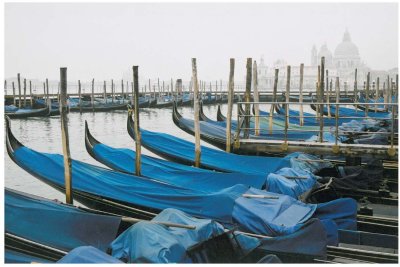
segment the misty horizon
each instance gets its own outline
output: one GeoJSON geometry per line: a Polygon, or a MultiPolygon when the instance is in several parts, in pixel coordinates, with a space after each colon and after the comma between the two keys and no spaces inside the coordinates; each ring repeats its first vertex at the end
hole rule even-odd
{"type": "Polygon", "coordinates": [[[147,4],[143,3],[69,3],[65,4],[33,3],[5,3],[5,78],[12,78],[18,73],[27,78],[41,80],[58,80],[60,67],[68,67],[68,80],[73,81],[108,80],[131,79],[132,65],[138,65],[140,78],[167,80],[180,78],[190,81],[191,71],[191,57],[197,57],[199,79],[208,81],[227,80],[229,68],[229,58],[236,58],[235,80],[242,81],[245,75],[246,58],[251,57],[258,62],[263,55],[267,66],[272,67],[276,60],[284,60],[288,65],[297,66],[301,64],[310,65],[310,53],[314,44],[318,49],[325,44],[333,52],[340,42],[346,29],[350,32],[353,43],[358,47],[361,59],[372,70],[389,70],[398,67],[398,9],[396,3],[337,3],[333,4],[311,3],[168,3],[147,4]]]}

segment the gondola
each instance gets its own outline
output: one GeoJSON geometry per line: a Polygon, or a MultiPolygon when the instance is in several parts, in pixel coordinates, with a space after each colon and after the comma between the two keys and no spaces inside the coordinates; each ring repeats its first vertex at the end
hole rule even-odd
{"type": "Polygon", "coordinates": [[[104,252],[108,249],[108,245],[121,233],[131,225],[121,221],[121,216],[119,216],[90,212],[83,209],[53,201],[40,197],[6,188],[5,191],[5,216],[6,248],[15,251],[51,261],[56,261],[73,249],[80,246],[93,246],[104,252]]]}
{"type": "Polygon", "coordinates": [[[217,121],[226,121],[226,117],[222,114],[221,107],[222,106],[218,105],[217,114],[217,121]]]}
{"type": "MultiPolygon", "coordinates": [[[[188,187],[203,190],[215,191],[238,184],[246,184],[255,188],[262,189],[272,192],[288,195],[298,199],[317,202],[321,197],[325,202],[329,197],[332,199],[342,196],[347,196],[365,198],[369,194],[372,196],[379,196],[378,191],[370,190],[365,189],[373,189],[380,182],[382,174],[382,167],[379,172],[377,165],[373,170],[358,170],[362,168],[353,167],[351,172],[349,167],[342,169],[341,174],[346,173],[345,177],[339,176],[333,172],[320,171],[321,175],[325,172],[327,177],[316,178],[311,174],[300,169],[291,169],[285,168],[273,173],[262,175],[252,175],[241,173],[217,173],[213,171],[191,167],[176,163],[170,162],[144,155],[142,155],[141,164],[141,172],[143,176],[153,179],[179,186],[188,187]],[[329,192],[334,190],[336,194],[329,196],[329,192]],[[294,177],[302,177],[300,180],[294,177]],[[326,185],[320,185],[324,181],[326,185]]],[[[93,137],[86,123],[85,130],[85,141],[86,149],[92,157],[110,168],[127,173],[134,174],[135,170],[133,162],[135,161],[136,155],[135,151],[115,148],[102,144],[93,137]]],[[[393,199],[393,203],[398,199],[393,199]]]]}
{"type": "MultiPolygon", "coordinates": [[[[351,97],[340,97],[339,100],[339,102],[344,103],[353,103],[354,101],[355,100],[351,97]]],[[[315,96],[305,95],[303,95],[303,102],[315,102],[316,98],[315,96]]],[[[300,97],[298,96],[290,96],[290,101],[295,102],[299,102],[300,97]]],[[[331,95],[330,100],[332,102],[336,101],[336,97],[332,97],[331,95]]]]}
{"type": "Polygon", "coordinates": [[[157,103],[157,99],[156,98],[152,99],[154,98],[150,98],[149,100],[148,98],[149,103],[148,107],[151,108],[152,108],[156,107],[157,103]]]}
{"type": "MultiPolygon", "coordinates": [[[[365,112],[359,111],[352,109],[343,107],[339,107],[339,117],[340,117],[339,121],[347,120],[346,119],[346,117],[365,117],[367,114],[367,117],[375,119],[387,119],[391,118],[391,113],[389,112],[378,112],[370,111],[365,114],[365,112]]],[[[336,112],[336,106],[334,105],[330,105],[330,112],[333,116],[336,112]]],[[[327,105],[324,105],[324,107],[323,111],[324,115],[328,115],[328,109],[327,105]]],[[[317,108],[314,104],[310,104],[310,105],[313,110],[317,110],[317,108]]]]}
{"type": "MultiPolygon", "coordinates": [[[[103,204],[102,210],[123,215],[126,214],[130,215],[133,208],[136,219],[139,215],[152,216],[166,208],[176,208],[195,217],[213,219],[227,227],[232,227],[234,223],[243,231],[271,236],[284,236],[296,232],[307,222],[313,218],[321,219],[330,237],[330,243],[334,242],[335,228],[355,230],[357,205],[353,199],[340,199],[317,205],[303,203],[288,196],[263,191],[243,185],[238,185],[211,193],[171,185],[148,179],[113,171],[78,161],[72,159],[73,192],[76,200],[91,208],[98,208],[98,202],[103,204]],[[98,200],[94,202],[82,196],[91,196],[98,200]],[[259,195],[264,197],[251,198],[247,195],[259,195]],[[285,220],[287,211],[290,221],[285,220]],[[215,203],[220,203],[216,207],[215,203]]],[[[60,191],[64,191],[64,177],[63,156],[55,154],[40,153],[26,147],[16,140],[11,131],[8,120],[7,125],[7,151],[14,162],[22,168],[49,185],[60,191]]]]}
{"type": "Polygon", "coordinates": [[[34,109],[18,109],[17,111],[13,112],[5,112],[5,115],[13,119],[20,119],[32,117],[45,117],[50,115],[49,107],[44,107],[46,108],[34,109]]]}
{"type": "Polygon", "coordinates": [[[81,108],[78,104],[78,106],[71,107],[68,109],[72,112],[104,112],[116,110],[125,110],[127,109],[127,105],[126,103],[122,103],[122,104],[117,103],[111,104],[113,103],[109,103],[105,104],[96,104],[93,106],[89,105],[81,106],[81,108]]]}
{"type": "MultiPolygon", "coordinates": [[[[207,118],[207,122],[216,123],[223,127],[226,127],[226,117],[222,114],[220,106],[218,106],[217,117],[217,121],[214,121],[208,118],[201,112],[203,112],[200,108],[200,119],[207,118]]],[[[320,131],[319,126],[301,126],[294,124],[288,124],[288,131],[294,130],[298,131],[305,130],[311,132],[317,133],[320,131]]],[[[276,119],[274,114],[272,121],[272,132],[285,130],[285,121],[280,118],[276,119]]],[[[260,125],[260,132],[269,133],[270,126],[269,125],[269,117],[260,117],[259,121],[260,125]]],[[[236,130],[237,126],[237,120],[231,120],[232,130],[236,130]]],[[[255,120],[252,116],[250,119],[250,127],[255,129],[255,120]]],[[[254,105],[253,106],[253,114],[255,114],[254,105]]]]}
{"type": "MultiPolygon", "coordinates": [[[[219,122],[214,122],[209,120],[207,121],[200,121],[200,138],[205,141],[221,149],[226,149],[226,125],[219,122]]],[[[288,131],[287,135],[282,128],[278,129],[275,127],[274,131],[270,133],[266,131],[262,131],[259,135],[255,136],[255,131],[252,129],[249,130],[249,138],[254,139],[282,140],[286,138],[292,141],[304,141],[314,139],[316,139],[316,133],[310,132],[294,132],[288,131]]],[[[184,118],[180,115],[175,104],[173,109],[173,113],[172,115],[174,124],[184,131],[194,136],[194,121],[190,119],[184,118]]],[[[233,123],[231,131],[232,131],[232,135],[236,134],[234,132],[237,125],[233,123]]],[[[244,138],[245,134],[243,130],[240,133],[241,138],[244,138]]],[[[250,125],[250,128],[255,127],[254,123],[250,125]]],[[[208,119],[203,115],[203,119],[208,119]]],[[[237,154],[241,151],[236,150],[237,154]]],[[[324,140],[326,137],[324,134],[324,140]]]]}
{"type": "MultiPolygon", "coordinates": [[[[300,199],[302,194],[307,193],[316,185],[316,178],[312,175],[306,172],[299,170],[282,170],[282,175],[276,174],[269,175],[269,174],[260,175],[239,173],[222,173],[193,167],[167,161],[145,155],[141,155],[141,174],[146,177],[174,185],[193,188],[204,191],[216,191],[239,184],[245,184],[255,188],[261,189],[268,188],[268,191],[287,195],[300,199]],[[283,177],[283,172],[289,172],[291,177],[300,176],[303,179],[292,179],[283,177]]],[[[135,174],[135,166],[131,163],[135,161],[136,152],[128,149],[119,149],[110,147],[99,142],[92,136],[86,122],[85,124],[85,141],[86,149],[91,156],[101,163],[115,170],[131,174],[135,174]]]]}
{"type": "MultiPolygon", "coordinates": [[[[209,147],[201,146],[202,154],[202,158],[200,164],[202,168],[225,172],[232,172],[256,174],[264,174],[274,172],[279,169],[285,167],[293,167],[292,162],[302,162],[303,168],[315,172],[326,167],[332,167],[331,163],[320,163],[312,162],[311,164],[312,159],[318,159],[317,157],[300,153],[293,153],[283,158],[239,155],[215,149],[209,147]],[[297,157],[299,160],[295,161],[297,157]]],[[[162,157],[172,161],[191,166],[194,166],[194,143],[172,136],[168,134],[148,131],[141,128],[142,145],[152,152],[162,157]]],[[[134,127],[134,122],[131,115],[128,115],[127,122],[127,129],[130,136],[135,140],[134,127]]]]}
{"type": "MultiPolygon", "coordinates": [[[[339,130],[338,143],[359,144],[379,144],[384,145],[388,144],[387,136],[374,132],[385,131],[385,126],[378,122],[358,123],[353,123],[347,124],[346,122],[339,126],[339,130]],[[358,134],[355,132],[357,127],[361,128],[360,131],[367,131],[371,133],[358,134]]],[[[278,131],[278,132],[284,130],[286,125],[283,116],[279,114],[272,117],[272,133],[278,131]]],[[[318,133],[320,130],[319,126],[300,126],[296,124],[289,123],[288,130],[302,131],[303,130],[314,133],[318,133]]],[[[265,112],[266,117],[260,117],[260,132],[268,133],[270,132],[269,117],[267,112],[265,112]]],[[[221,113],[220,106],[217,113],[217,117],[220,126],[226,128],[226,117],[221,113]]],[[[336,138],[332,133],[324,133],[324,140],[334,142],[336,138]]],[[[232,131],[237,128],[237,121],[231,119],[232,131]]],[[[255,122],[254,118],[250,118],[250,127],[255,129],[255,122]]],[[[240,107],[239,112],[244,114],[244,110],[240,107]]],[[[208,120],[209,123],[217,123],[214,121],[208,120]]],[[[201,115],[200,119],[206,116],[205,115],[201,115]]],[[[253,114],[255,113],[253,105],[253,114]]]]}
{"type": "MultiPolygon", "coordinates": [[[[149,221],[142,221],[86,208],[80,208],[6,188],[5,193],[5,213],[6,249],[18,253],[37,257],[38,262],[49,261],[84,263],[137,263],[145,261],[149,263],[171,262],[197,262],[191,260],[191,256],[197,256],[201,253],[207,254],[208,258],[201,258],[203,263],[211,263],[215,260],[220,260],[224,262],[240,261],[240,257],[249,256],[254,259],[253,255],[247,255],[255,250],[260,244],[250,237],[237,241],[232,235],[237,235],[231,231],[226,233],[222,226],[214,221],[194,218],[178,210],[170,209],[164,210],[149,221]],[[219,245],[221,254],[216,257],[206,251],[213,245],[219,245]],[[186,239],[177,247],[172,243],[166,243],[164,238],[175,239],[179,242],[184,235],[186,239]],[[177,228],[173,224],[192,227],[191,229],[177,228]],[[78,249],[81,257],[73,258],[73,253],[78,249]],[[149,238],[156,233],[160,237],[157,241],[149,238]],[[247,254],[240,246],[244,246],[249,248],[247,254]],[[169,248],[170,254],[160,253],[169,248]],[[83,257],[87,249],[92,252],[83,257]],[[236,243],[240,247],[236,249],[232,246],[236,243]],[[234,258],[226,258],[228,253],[234,258]],[[221,249],[225,249],[227,253],[222,253],[221,249]],[[232,255],[235,251],[238,255],[232,255]]],[[[260,254],[264,252],[261,248],[255,254],[260,254]]]]}
{"type": "MultiPolygon", "coordinates": [[[[303,112],[304,120],[304,125],[311,126],[316,126],[320,125],[319,120],[319,119],[314,117],[317,115],[311,113],[303,112]]],[[[289,122],[292,123],[299,125],[300,118],[300,114],[299,111],[295,110],[289,109],[289,122]]],[[[329,117],[325,117],[324,119],[323,117],[324,126],[334,126],[336,125],[336,121],[334,117],[330,118],[329,117]]],[[[285,109],[282,105],[278,104],[274,106],[277,113],[283,116],[285,116],[285,109]]],[[[349,118],[341,117],[338,120],[338,124],[341,125],[342,123],[346,123],[351,121],[353,119],[349,118]]],[[[264,111],[260,110],[260,114],[263,115],[269,115],[269,113],[264,111]]],[[[333,116],[334,112],[330,114],[333,116]]],[[[311,107],[314,104],[310,104],[311,107]]],[[[273,118],[277,118],[279,117],[275,117],[273,118]]]]}

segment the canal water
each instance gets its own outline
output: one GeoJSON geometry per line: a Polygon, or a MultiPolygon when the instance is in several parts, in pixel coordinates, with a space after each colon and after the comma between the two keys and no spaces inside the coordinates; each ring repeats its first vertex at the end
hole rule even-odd
{"type": "MultiPolygon", "coordinates": [[[[68,114],[69,122],[69,135],[71,158],[88,163],[105,167],[105,166],[93,159],[86,151],[84,140],[84,135],[85,121],[87,121],[92,134],[101,142],[113,147],[134,149],[135,145],[133,141],[128,134],[126,125],[127,119],[127,111],[114,111],[110,112],[88,113],[79,114],[74,112],[68,114]]],[[[25,146],[41,152],[55,153],[62,154],[61,135],[61,127],[60,116],[51,117],[20,119],[16,119],[11,121],[12,130],[17,139],[21,141],[25,146]]],[[[34,194],[53,199],[64,200],[64,195],[42,182],[35,178],[15,164],[8,155],[5,148],[5,186],[11,188],[25,192],[34,194]]],[[[194,142],[194,137],[186,133],[174,125],[172,118],[172,108],[157,109],[143,108],[140,112],[140,126],[148,130],[168,133],[190,141],[194,142]]],[[[212,118],[216,120],[217,106],[204,106],[204,112],[212,118]]],[[[193,107],[183,107],[178,109],[186,117],[193,118],[193,107]]],[[[142,154],[157,156],[142,147],[142,154]]],[[[223,105],[222,109],[225,115],[227,105],[223,105]]],[[[209,145],[202,141],[202,145],[210,146],[209,145]]],[[[234,106],[234,114],[236,114],[236,106],[234,106]]]]}
{"type": "MultiPolygon", "coordinates": [[[[100,166],[105,167],[105,166],[93,159],[86,151],[84,140],[85,119],[88,122],[89,128],[96,139],[105,144],[113,147],[134,149],[135,145],[134,142],[127,133],[126,125],[127,119],[127,111],[113,111],[111,112],[87,113],[80,114],[75,112],[68,114],[69,122],[69,136],[71,156],[73,159],[100,166]]],[[[57,153],[62,155],[61,134],[61,127],[60,116],[52,117],[17,119],[11,121],[12,130],[17,139],[21,141],[24,145],[40,152],[57,153]]],[[[11,188],[25,192],[31,193],[52,199],[64,200],[65,196],[61,193],[35,178],[31,175],[16,165],[10,158],[5,148],[5,186],[11,188]]],[[[172,108],[157,109],[143,108],[140,112],[140,126],[145,129],[153,131],[162,132],[174,135],[186,140],[194,142],[194,137],[186,133],[173,124],[172,117],[172,108]]],[[[203,108],[205,114],[210,118],[216,120],[217,109],[218,105],[210,105],[203,108]]],[[[178,110],[184,117],[193,118],[193,107],[182,107],[178,110]]],[[[141,153],[158,157],[143,147],[141,153]]],[[[233,107],[233,118],[236,119],[237,109],[236,104],[233,107]]],[[[227,111],[227,104],[220,106],[224,115],[227,111]]],[[[202,141],[201,145],[213,147],[202,141]]],[[[263,110],[269,110],[268,106],[260,108],[263,110]]]]}

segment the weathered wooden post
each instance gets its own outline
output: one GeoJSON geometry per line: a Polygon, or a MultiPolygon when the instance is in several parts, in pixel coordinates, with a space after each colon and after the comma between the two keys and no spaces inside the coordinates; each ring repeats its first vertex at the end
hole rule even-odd
{"type": "Polygon", "coordinates": [[[15,90],[15,86],[14,82],[12,82],[13,96],[13,103],[15,107],[16,105],[16,101],[15,90]]]}
{"type": "Polygon", "coordinates": [[[64,161],[64,173],[65,183],[66,203],[71,204],[73,203],[72,183],[71,164],[71,159],[69,145],[68,125],[67,108],[67,68],[60,68],[61,91],[60,96],[61,125],[62,137],[62,142],[64,161]]]}
{"type": "Polygon", "coordinates": [[[330,93],[328,85],[329,85],[329,79],[328,77],[329,73],[327,69],[326,71],[326,78],[327,96],[326,100],[327,98],[327,105],[328,113],[328,117],[331,118],[331,114],[330,99],[330,93]]]}
{"type": "Polygon", "coordinates": [[[389,82],[389,78],[388,81],[388,103],[392,103],[393,102],[392,100],[393,84],[393,80],[391,77],[389,82]]]}
{"type": "Polygon", "coordinates": [[[124,90],[124,83],[122,78],[121,83],[121,93],[122,99],[124,102],[125,97],[124,90]]]}
{"type": "MultiPolygon", "coordinates": [[[[358,102],[359,101],[358,99],[358,95],[357,80],[357,69],[356,67],[355,72],[354,88],[354,100],[357,104],[358,102]]],[[[357,107],[358,105],[356,104],[355,107],[357,111],[358,108],[357,107]]]]}
{"type": "Polygon", "coordinates": [[[160,82],[158,77],[157,80],[157,87],[159,95],[161,95],[160,90],[160,82]]]}
{"type": "MultiPolygon", "coordinates": [[[[320,81],[321,75],[320,77],[321,69],[320,65],[318,65],[317,81],[316,84],[316,92],[317,102],[320,102],[320,81]]],[[[316,105],[316,112],[315,117],[316,115],[316,121],[318,117],[318,116],[320,112],[319,113],[320,107],[320,105],[316,105]]]]}
{"type": "Polygon", "coordinates": [[[58,82],[57,95],[57,102],[60,103],[60,82],[58,82]]]}
{"type": "MultiPolygon", "coordinates": [[[[347,81],[345,81],[344,84],[345,95],[347,98],[348,94],[347,81]]],[[[328,87],[328,84],[327,85],[328,87]]]]}
{"type": "Polygon", "coordinates": [[[106,103],[107,103],[107,99],[106,88],[106,81],[104,81],[103,86],[103,98],[105,102],[106,103]]]}
{"type": "Polygon", "coordinates": [[[30,97],[30,105],[32,109],[33,107],[33,99],[32,88],[32,84],[30,79],[29,83],[30,97]]]}
{"type": "Polygon", "coordinates": [[[178,94],[178,92],[174,92],[173,81],[172,77],[171,79],[170,88],[171,94],[175,95],[176,98],[178,94]]]}
{"type": "MultiPolygon", "coordinates": [[[[126,91],[127,93],[126,98],[130,99],[129,98],[129,84],[127,80],[126,82],[126,91]]],[[[146,92],[146,86],[145,88],[145,94],[146,92]]]]}
{"type": "Polygon", "coordinates": [[[79,79],[78,81],[78,91],[79,105],[80,114],[82,114],[81,99],[81,84],[79,79]]]}
{"type": "MultiPolygon", "coordinates": [[[[279,69],[275,69],[274,83],[273,92],[273,101],[274,103],[277,102],[277,93],[278,81],[279,69]]],[[[277,104],[272,104],[270,108],[269,121],[269,133],[272,134],[273,126],[273,117],[275,106],[277,104]]]]}
{"type": "MultiPolygon", "coordinates": [[[[335,147],[337,147],[338,143],[339,136],[338,131],[339,123],[338,125],[339,115],[339,107],[340,106],[336,105],[335,112],[335,147]]],[[[340,103],[339,102],[340,96],[339,77],[336,77],[335,87],[336,95],[336,104],[340,103]]]]}
{"type": "Polygon", "coordinates": [[[260,122],[259,105],[257,102],[259,102],[258,82],[257,64],[256,61],[254,61],[253,66],[253,85],[254,91],[253,89],[254,95],[254,102],[256,102],[258,104],[254,104],[255,114],[255,134],[257,137],[260,133],[260,122]]]}
{"type": "Polygon", "coordinates": [[[43,91],[44,89],[43,99],[46,100],[46,86],[44,81],[43,84],[43,91]]]}
{"type": "Polygon", "coordinates": [[[22,107],[22,103],[21,90],[20,77],[20,73],[18,73],[17,76],[18,85],[19,95],[19,100],[18,107],[20,108],[22,107]]]}
{"type": "Polygon", "coordinates": [[[376,102],[375,109],[375,113],[377,112],[378,106],[377,104],[380,96],[379,93],[379,77],[377,77],[375,89],[375,104],[376,102]]]}
{"type": "MultiPolygon", "coordinates": [[[[91,90],[92,88],[91,93],[91,102],[93,113],[94,111],[94,77],[92,80],[92,85],[91,90]]],[[[81,98],[79,101],[79,105],[81,106],[81,98]]]]}
{"type": "Polygon", "coordinates": [[[46,89],[47,103],[49,105],[51,105],[51,101],[49,93],[49,89],[48,78],[46,78],[46,89]]]}
{"type": "Polygon", "coordinates": [[[291,71],[291,67],[289,64],[287,67],[287,71],[286,75],[287,79],[286,86],[285,98],[286,102],[285,109],[285,140],[286,145],[288,141],[288,137],[289,119],[289,112],[290,106],[289,108],[290,96],[290,87],[291,71]]]}
{"type": "Polygon", "coordinates": [[[226,135],[226,152],[230,153],[231,151],[231,146],[232,142],[231,137],[231,128],[232,128],[231,124],[232,116],[232,112],[234,96],[234,79],[235,59],[231,57],[230,62],[229,82],[228,91],[228,110],[227,114],[226,135]]]}
{"type": "Polygon", "coordinates": [[[199,111],[199,100],[198,96],[199,92],[197,77],[197,71],[196,58],[192,58],[192,76],[194,88],[194,119],[195,141],[195,167],[200,167],[201,156],[200,135],[199,111]]]}
{"type": "Polygon", "coordinates": [[[26,80],[24,77],[24,108],[26,108],[26,80]]]}
{"type": "MultiPolygon", "coordinates": [[[[324,104],[323,106],[324,98],[324,81],[325,61],[325,57],[321,57],[321,74],[319,87],[321,103],[320,108],[320,134],[319,138],[321,143],[323,142],[323,137],[324,119],[323,117],[324,113],[324,104]]],[[[330,107],[327,108],[330,109],[330,107]]]]}
{"type": "Polygon", "coordinates": [[[398,74],[396,74],[395,87],[395,102],[398,103],[398,83],[399,85],[398,78],[398,74]]]}
{"type": "Polygon", "coordinates": [[[134,96],[134,119],[135,121],[134,128],[136,139],[135,138],[136,148],[135,169],[135,173],[137,176],[141,176],[141,137],[139,119],[139,91],[138,70],[138,66],[133,66],[133,70],[134,96]]]}
{"type": "Polygon", "coordinates": [[[365,100],[366,101],[365,104],[365,117],[368,117],[369,107],[368,103],[369,101],[369,96],[370,80],[370,72],[368,72],[367,77],[366,87],[365,94],[366,95],[365,100]]]}
{"type": "Polygon", "coordinates": [[[113,79],[111,79],[111,86],[112,100],[112,104],[114,104],[114,100],[115,96],[114,91],[114,86],[113,79]]]}
{"type": "Polygon", "coordinates": [[[245,105],[245,115],[244,122],[245,120],[244,138],[248,138],[249,136],[250,122],[250,108],[251,94],[252,74],[252,58],[247,58],[247,62],[246,67],[247,71],[246,76],[246,83],[245,100],[246,104],[245,105]]]}
{"type": "Polygon", "coordinates": [[[304,125],[303,105],[303,84],[304,70],[304,66],[303,62],[300,66],[300,76],[299,93],[299,102],[301,103],[299,109],[299,125],[302,126],[304,125]]]}

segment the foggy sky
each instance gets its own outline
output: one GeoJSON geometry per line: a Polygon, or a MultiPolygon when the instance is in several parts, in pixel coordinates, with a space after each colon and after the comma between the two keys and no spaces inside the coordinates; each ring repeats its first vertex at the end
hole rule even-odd
{"type": "Polygon", "coordinates": [[[290,65],[310,64],[310,52],[314,43],[318,48],[326,42],[332,53],[340,42],[347,26],[353,42],[358,46],[361,57],[368,66],[376,70],[385,70],[396,67],[398,63],[398,9],[397,4],[356,3],[352,4],[343,3],[333,4],[311,3],[255,3],[251,4],[213,3],[188,4],[180,3],[167,4],[121,3],[117,4],[97,3],[82,4],[78,3],[59,4],[37,3],[5,3],[5,77],[15,77],[19,71],[23,77],[42,79],[46,78],[59,79],[59,67],[68,67],[68,80],[119,79],[130,74],[132,65],[139,65],[140,78],[155,78],[166,79],[175,78],[191,79],[191,57],[197,57],[199,79],[208,80],[227,79],[229,70],[229,58],[236,58],[235,79],[242,80],[245,74],[245,61],[248,56],[258,60],[262,54],[268,66],[278,59],[284,59],[290,65]]]}

